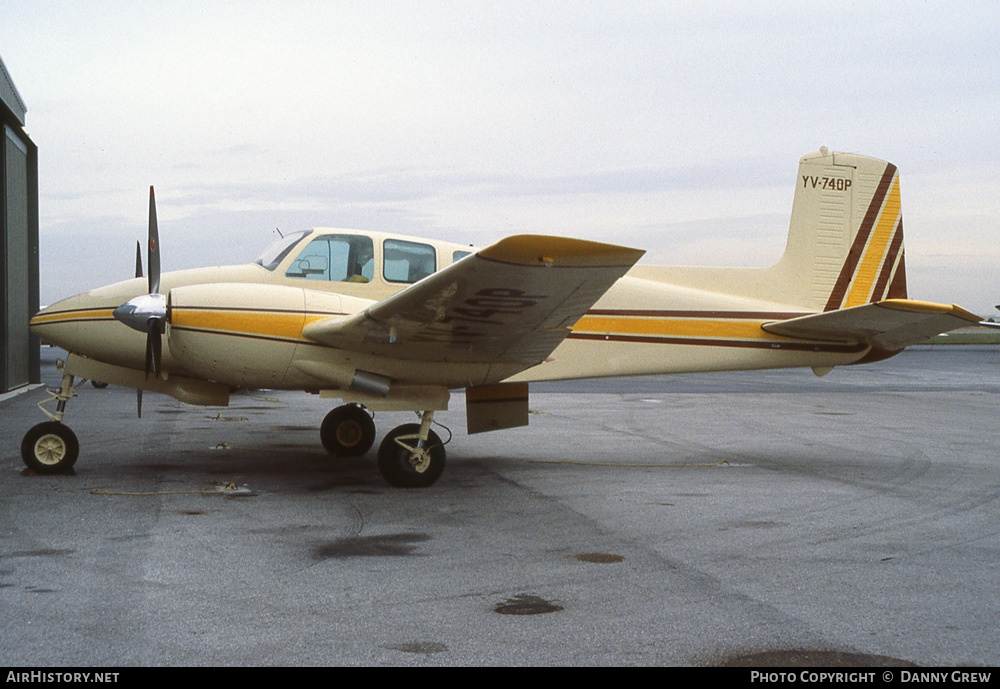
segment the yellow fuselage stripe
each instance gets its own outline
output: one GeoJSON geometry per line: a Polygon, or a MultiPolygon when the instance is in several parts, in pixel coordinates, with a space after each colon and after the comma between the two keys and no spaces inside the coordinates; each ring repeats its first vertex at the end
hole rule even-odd
{"type": "Polygon", "coordinates": [[[58,323],[66,323],[83,320],[108,319],[113,318],[113,309],[107,309],[105,310],[85,310],[66,312],[47,314],[38,314],[31,319],[31,324],[36,325],[58,323]]]}
{"type": "Polygon", "coordinates": [[[328,316],[322,315],[307,315],[300,313],[272,313],[185,309],[174,308],[172,312],[171,323],[173,327],[242,334],[308,341],[302,334],[303,327],[308,324],[328,316]]]}

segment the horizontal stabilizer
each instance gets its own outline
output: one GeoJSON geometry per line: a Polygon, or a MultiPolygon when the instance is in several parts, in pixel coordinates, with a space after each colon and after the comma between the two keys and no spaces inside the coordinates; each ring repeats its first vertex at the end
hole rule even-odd
{"type": "Polygon", "coordinates": [[[521,235],[506,238],[347,318],[337,317],[323,319],[307,325],[302,332],[308,338],[325,345],[399,359],[428,362],[505,363],[525,368],[543,361],[564,339],[572,326],[645,252],[619,246],[559,237],[521,235]]]}
{"type": "Polygon", "coordinates": [[[880,302],[763,324],[762,328],[767,332],[789,337],[827,342],[861,343],[892,351],[923,342],[933,336],[959,328],[977,324],[979,317],[957,306],[901,299],[888,299],[880,302]]]}

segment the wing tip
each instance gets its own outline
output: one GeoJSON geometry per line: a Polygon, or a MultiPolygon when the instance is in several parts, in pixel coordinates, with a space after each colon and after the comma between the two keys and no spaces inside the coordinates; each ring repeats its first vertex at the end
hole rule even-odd
{"type": "Polygon", "coordinates": [[[586,240],[544,235],[515,235],[501,240],[478,252],[480,257],[490,260],[523,265],[584,267],[582,266],[609,266],[632,267],[646,251],[643,250],[586,240]]]}
{"type": "Polygon", "coordinates": [[[955,304],[945,304],[905,299],[888,299],[877,303],[878,305],[895,310],[908,311],[922,313],[931,313],[952,315],[972,323],[978,323],[982,318],[955,304]]]}

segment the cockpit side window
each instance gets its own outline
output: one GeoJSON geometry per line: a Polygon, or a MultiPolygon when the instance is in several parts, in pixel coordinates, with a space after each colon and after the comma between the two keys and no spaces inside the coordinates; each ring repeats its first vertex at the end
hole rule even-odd
{"type": "Polygon", "coordinates": [[[318,280],[367,283],[372,279],[374,274],[374,247],[370,237],[357,235],[323,235],[313,240],[294,260],[286,273],[286,277],[318,280]]]}
{"type": "Polygon", "coordinates": [[[383,274],[386,280],[391,282],[414,283],[436,271],[436,252],[433,246],[426,244],[402,240],[386,239],[383,246],[384,256],[383,274]]]}
{"type": "Polygon", "coordinates": [[[254,262],[262,266],[268,270],[273,271],[296,245],[301,240],[312,232],[312,230],[305,230],[289,234],[274,242],[267,247],[254,262]]]}

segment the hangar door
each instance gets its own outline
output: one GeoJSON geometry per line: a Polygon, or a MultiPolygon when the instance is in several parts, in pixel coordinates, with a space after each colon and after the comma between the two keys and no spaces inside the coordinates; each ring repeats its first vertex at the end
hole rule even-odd
{"type": "Polygon", "coordinates": [[[4,174],[4,232],[2,252],[4,260],[3,273],[4,279],[0,285],[0,297],[3,301],[3,335],[0,347],[4,359],[0,363],[0,392],[28,384],[30,380],[29,334],[28,323],[31,315],[29,283],[30,262],[29,258],[28,191],[28,152],[26,146],[8,127],[4,126],[3,152],[4,174]]]}

